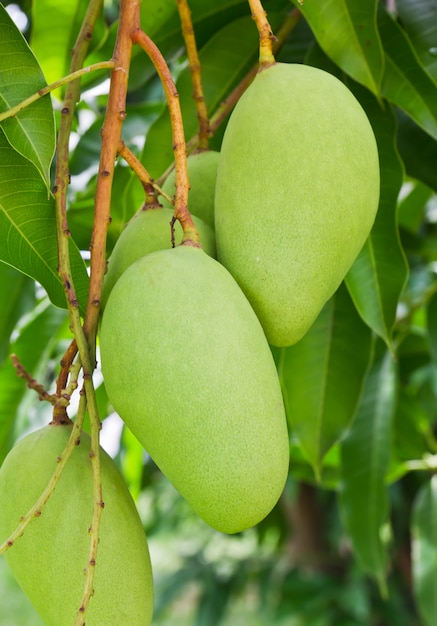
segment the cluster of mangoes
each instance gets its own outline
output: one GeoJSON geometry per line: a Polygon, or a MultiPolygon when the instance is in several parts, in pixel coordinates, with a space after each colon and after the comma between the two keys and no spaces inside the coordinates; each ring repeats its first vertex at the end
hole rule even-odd
{"type": "MultiPolygon", "coordinates": [[[[345,85],[330,74],[308,66],[276,63],[262,67],[236,106],[227,125],[220,153],[205,150],[187,158],[191,188],[188,205],[199,231],[202,249],[185,241],[172,248],[171,207],[142,210],[126,227],[111,255],[103,293],[104,306],[100,332],[101,364],[108,395],[115,409],[165,475],[207,523],[222,532],[235,533],[257,524],[272,510],[281,495],[288,472],[289,438],[280,386],[270,346],[288,346],[298,341],[309,329],[324,304],[336,290],[368,237],[376,214],[379,197],[379,165],[375,138],[364,111],[345,85]]],[[[88,440],[85,435],[41,516],[8,553],[17,578],[48,624],[71,625],[80,595],[89,537],[86,526],[92,499],[88,440]]],[[[115,624],[147,625],[151,622],[152,586],[147,544],[131,499],[110,458],[101,452],[104,508],[94,593],[87,622],[92,626],[115,624]]],[[[0,471],[0,502],[0,540],[8,535],[44,487],[67,436],[68,428],[50,426],[18,443],[0,471]]],[[[171,196],[175,191],[171,176],[163,188],[171,196]]]]}

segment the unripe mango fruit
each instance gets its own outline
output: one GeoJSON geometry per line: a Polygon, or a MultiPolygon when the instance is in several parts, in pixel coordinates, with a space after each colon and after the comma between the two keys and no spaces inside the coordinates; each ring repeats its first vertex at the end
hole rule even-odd
{"type": "MultiPolygon", "coordinates": [[[[112,287],[127,267],[139,258],[151,252],[172,247],[170,223],[174,214],[173,209],[163,208],[154,208],[140,211],[130,221],[123,230],[114,247],[108,262],[108,269],[105,276],[102,297],[102,305],[104,306],[112,287]]],[[[193,220],[199,234],[201,244],[206,253],[214,257],[216,256],[215,236],[213,230],[199,218],[193,216],[193,220]]],[[[183,232],[180,224],[177,220],[174,225],[175,233],[175,245],[181,243],[183,232]]]]}
{"type": "MultiPolygon", "coordinates": [[[[81,603],[90,548],[90,528],[93,511],[93,486],[89,436],[82,431],[80,439],[65,467],[54,491],[41,511],[41,515],[35,518],[5,554],[8,563],[18,582],[47,626],[72,626],[81,603]]],[[[86,626],[108,626],[114,624],[149,626],[152,620],[153,602],[152,574],[147,543],[143,528],[132,498],[114,462],[104,451],[100,449],[102,488],[104,507],[102,512],[94,581],[94,594],[90,600],[86,616],[86,626]]],[[[47,485],[71,433],[72,426],[49,425],[22,438],[9,453],[0,470],[0,542],[6,540],[18,525],[20,519],[35,503],[47,485]]]]}
{"type": "MultiPolygon", "coordinates": [[[[187,166],[190,189],[188,199],[188,207],[191,214],[200,218],[214,230],[214,204],[215,188],[219,155],[218,151],[208,150],[204,150],[189,155],[187,159],[187,166]]],[[[169,196],[173,197],[175,193],[175,170],[173,170],[166,179],[162,188],[169,196]]],[[[159,199],[164,206],[171,208],[171,204],[164,198],[159,199]]]]}
{"type": "Polygon", "coordinates": [[[138,260],[125,271],[112,290],[103,314],[100,332],[101,363],[107,392],[113,406],[165,475],[208,524],[223,532],[234,533],[255,525],[270,512],[282,492],[288,471],[289,447],[283,399],[273,358],[259,321],[241,290],[225,268],[198,248],[179,246],[173,249],[155,252],[138,260]]]}
{"type": "Polygon", "coordinates": [[[371,126],[363,109],[352,93],[334,76],[317,68],[296,64],[275,63],[260,70],[233,110],[224,134],[217,176],[215,203],[216,237],[218,260],[227,267],[242,288],[260,319],[269,342],[276,346],[287,346],[295,343],[307,332],[325,303],[335,292],[366,241],[374,222],[379,200],[379,164],[377,146],[371,126]]]}

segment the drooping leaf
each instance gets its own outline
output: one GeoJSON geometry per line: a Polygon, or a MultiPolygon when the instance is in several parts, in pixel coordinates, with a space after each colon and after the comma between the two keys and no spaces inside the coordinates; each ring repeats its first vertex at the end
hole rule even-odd
{"type": "MultiPolygon", "coordinates": [[[[10,352],[16,354],[27,371],[33,376],[38,376],[39,371],[46,368],[54,345],[58,340],[56,333],[57,329],[63,324],[66,317],[66,312],[51,306],[47,300],[37,308],[26,326],[22,329],[19,336],[11,345],[10,352]]],[[[13,427],[19,407],[27,391],[26,383],[17,375],[10,359],[7,359],[0,367],[0,465],[10,448],[13,427]]]]}
{"type": "Polygon", "coordinates": [[[0,283],[3,295],[0,304],[0,366],[3,362],[7,354],[11,334],[17,322],[26,310],[31,309],[35,302],[35,285],[33,280],[4,263],[0,263],[0,283]]]}
{"type": "Polygon", "coordinates": [[[340,506],[345,527],[350,537],[355,555],[362,568],[377,580],[383,592],[385,587],[387,556],[387,546],[384,537],[384,529],[388,523],[388,495],[385,481],[390,462],[392,417],[394,413],[397,383],[395,364],[390,353],[387,351],[376,359],[367,377],[362,397],[355,420],[341,446],[342,484],[340,492],[340,506]]]}
{"type": "Polygon", "coordinates": [[[437,475],[433,475],[429,482],[423,485],[416,497],[414,504],[412,516],[412,563],[414,596],[425,626],[434,626],[437,613],[437,475]]]}
{"type": "Polygon", "coordinates": [[[430,350],[430,354],[433,364],[437,369],[437,295],[435,292],[428,301],[427,310],[427,329],[429,338],[430,350]]]}
{"type": "Polygon", "coordinates": [[[357,308],[366,323],[391,346],[393,328],[399,299],[408,275],[408,266],[400,243],[396,215],[398,194],[403,182],[403,170],[396,147],[396,123],[394,115],[388,106],[384,111],[372,96],[361,89],[354,90],[365,108],[374,129],[380,157],[380,173],[381,187],[379,208],[373,228],[360,254],[346,277],[346,283],[357,308]]]}
{"type": "Polygon", "coordinates": [[[301,3],[297,0],[292,0],[303,14],[310,25],[320,46],[329,57],[346,73],[358,82],[364,85],[377,96],[380,92],[380,88],[384,65],[384,57],[380,39],[376,25],[376,16],[377,2],[370,0],[366,2],[359,0],[328,0],[322,3],[308,2],[301,3]]]}
{"type": "MultiPolygon", "coordinates": [[[[23,36],[11,19],[4,8],[0,3],[0,112],[6,111],[24,100],[46,85],[44,76],[38,63],[23,36]]],[[[50,96],[45,96],[29,106],[14,117],[3,120],[0,125],[11,146],[35,166],[44,180],[48,189],[50,185],[50,178],[49,171],[55,148],[55,129],[53,111],[50,96]]]]}
{"type": "Polygon", "coordinates": [[[313,326],[301,340],[293,346],[282,349],[279,364],[279,373],[285,400],[287,415],[291,431],[297,437],[306,456],[314,469],[316,476],[320,475],[323,458],[332,445],[344,434],[355,414],[371,355],[372,344],[371,331],[360,318],[343,285],[324,307],[313,326]],[[347,385],[343,384],[347,378],[347,385]]]}
{"type": "MultiPolygon", "coordinates": [[[[66,308],[66,300],[63,285],[58,273],[58,257],[54,203],[52,198],[47,196],[46,188],[38,172],[31,163],[13,150],[0,129],[0,161],[3,165],[0,169],[0,260],[8,264],[41,283],[55,306],[66,308]]],[[[83,309],[85,304],[87,295],[88,277],[85,265],[75,244],[70,238],[70,254],[71,270],[78,301],[83,309]]]]}
{"type": "Polygon", "coordinates": [[[385,61],[385,68],[381,93],[386,99],[404,111],[420,126],[433,137],[437,139],[437,93],[436,84],[420,63],[410,42],[402,29],[383,7],[380,2],[378,14],[378,25],[381,37],[384,43],[385,61]]]}
{"type": "Polygon", "coordinates": [[[436,81],[437,78],[437,22],[436,18],[437,10],[437,5],[436,0],[396,0],[396,8],[404,28],[422,64],[425,68],[436,81]]]}

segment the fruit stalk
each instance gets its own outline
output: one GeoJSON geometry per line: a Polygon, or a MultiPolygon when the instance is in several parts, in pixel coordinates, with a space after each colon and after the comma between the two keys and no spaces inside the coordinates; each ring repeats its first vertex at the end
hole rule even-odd
{"type": "Polygon", "coordinates": [[[255,21],[259,34],[260,39],[259,46],[259,64],[270,64],[275,62],[272,45],[276,38],[272,31],[265,11],[260,0],[248,0],[254,21],[255,21]]]}
{"type": "Polygon", "coordinates": [[[174,218],[179,220],[183,230],[182,244],[192,245],[200,248],[199,235],[188,209],[188,199],[189,183],[188,179],[186,149],[183,122],[178,93],[169,68],[159,49],[147,35],[139,27],[133,34],[132,38],[134,43],[138,44],[144,50],[151,60],[162,83],[169,110],[172,131],[176,176],[176,189],[174,218]]]}
{"type": "MultiPolygon", "coordinates": [[[[214,135],[215,132],[228,116],[245,90],[253,80],[259,68],[258,62],[246,75],[223,102],[221,104],[210,118],[210,135],[214,135]]],[[[287,38],[294,29],[301,17],[301,13],[298,9],[294,8],[287,16],[278,30],[275,41],[272,42],[272,48],[274,55],[281,48],[287,38]]],[[[197,137],[193,137],[188,143],[187,148],[189,149],[192,144],[196,144],[198,140],[197,137]]]]}
{"type": "Polygon", "coordinates": [[[157,186],[147,170],[137,157],[132,152],[123,141],[120,141],[119,147],[117,152],[118,156],[121,156],[135,173],[143,187],[145,194],[145,204],[155,204],[159,206],[156,196],[155,190],[157,186]]]}

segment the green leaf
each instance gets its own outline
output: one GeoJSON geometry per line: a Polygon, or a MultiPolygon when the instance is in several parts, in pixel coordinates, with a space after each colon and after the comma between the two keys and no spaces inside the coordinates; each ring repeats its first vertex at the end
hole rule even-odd
{"type": "Polygon", "coordinates": [[[437,475],[434,475],[420,490],[414,503],[412,517],[412,562],[414,595],[425,626],[435,626],[437,611],[437,475]]]}
{"type": "MultiPolygon", "coordinates": [[[[66,308],[66,300],[63,285],[58,273],[58,257],[54,200],[47,196],[46,188],[38,172],[31,164],[12,149],[0,130],[0,163],[4,164],[0,169],[0,260],[8,264],[41,283],[55,306],[66,308]]],[[[70,255],[71,269],[77,298],[83,310],[85,306],[88,286],[88,277],[85,265],[75,244],[70,238],[70,255]]]]}
{"type": "Polygon", "coordinates": [[[392,418],[394,413],[397,385],[395,365],[390,353],[387,351],[376,360],[367,378],[357,415],[348,433],[341,446],[342,484],[340,492],[340,501],[341,511],[345,526],[352,542],[353,550],[361,567],[378,581],[382,592],[385,592],[385,583],[387,556],[384,530],[388,523],[388,495],[385,481],[390,462],[392,418]]]}
{"type": "MultiPolygon", "coordinates": [[[[55,334],[66,318],[66,312],[52,307],[46,299],[36,308],[28,322],[21,331],[18,337],[11,345],[10,352],[16,354],[26,369],[32,376],[36,376],[47,367],[53,346],[60,340],[55,334]]],[[[0,465],[9,450],[12,442],[12,432],[18,409],[23,399],[28,392],[25,381],[18,377],[11,361],[7,359],[0,367],[0,465]]]]}
{"type": "Polygon", "coordinates": [[[404,111],[420,126],[433,137],[437,139],[437,91],[435,83],[420,63],[406,35],[395,21],[380,4],[378,15],[378,24],[381,37],[384,43],[385,61],[385,68],[381,93],[384,97],[404,111]]]}
{"type": "Polygon", "coordinates": [[[436,0],[396,0],[396,9],[405,30],[422,64],[433,78],[437,80],[437,22],[436,17],[437,5],[436,0]]]}
{"type": "MultiPolygon", "coordinates": [[[[9,16],[4,8],[0,3],[0,113],[20,103],[46,85],[44,76],[38,63],[24,38],[9,16]]],[[[10,145],[37,168],[44,180],[48,189],[50,185],[50,165],[54,154],[55,144],[55,130],[54,117],[50,97],[46,96],[30,105],[16,116],[2,121],[0,125],[6,136],[10,145]]]]}
{"type": "Polygon", "coordinates": [[[35,284],[33,280],[4,263],[0,263],[0,283],[3,293],[7,294],[7,298],[2,298],[0,306],[0,365],[3,363],[8,351],[11,334],[17,322],[24,313],[33,307],[35,300],[35,284]]]}
{"type": "Polygon", "coordinates": [[[403,170],[396,147],[396,123],[394,115],[388,107],[384,110],[380,107],[376,99],[360,88],[357,92],[354,87],[354,92],[358,96],[368,115],[375,133],[380,157],[380,171],[381,187],[379,208],[373,228],[361,252],[346,277],[346,283],[356,307],[366,323],[391,347],[392,332],[396,317],[398,302],[408,276],[408,266],[400,243],[396,217],[398,195],[403,181],[403,170]]]}
{"type": "Polygon", "coordinates": [[[307,458],[313,467],[316,475],[319,476],[323,459],[328,450],[344,433],[354,417],[371,357],[372,341],[370,329],[362,322],[343,285],[324,307],[310,330],[296,345],[282,349],[279,365],[279,373],[291,432],[296,435],[307,458]],[[347,378],[347,385],[343,384],[347,378]]]}
{"type": "Polygon", "coordinates": [[[364,2],[360,0],[327,0],[322,3],[318,2],[305,2],[301,3],[297,0],[292,0],[303,14],[310,25],[320,46],[329,57],[346,73],[358,82],[364,85],[375,95],[379,95],[384,65],[384,57],[376,24],[376,14],[377,4],[376,0],[364,2]]]}

